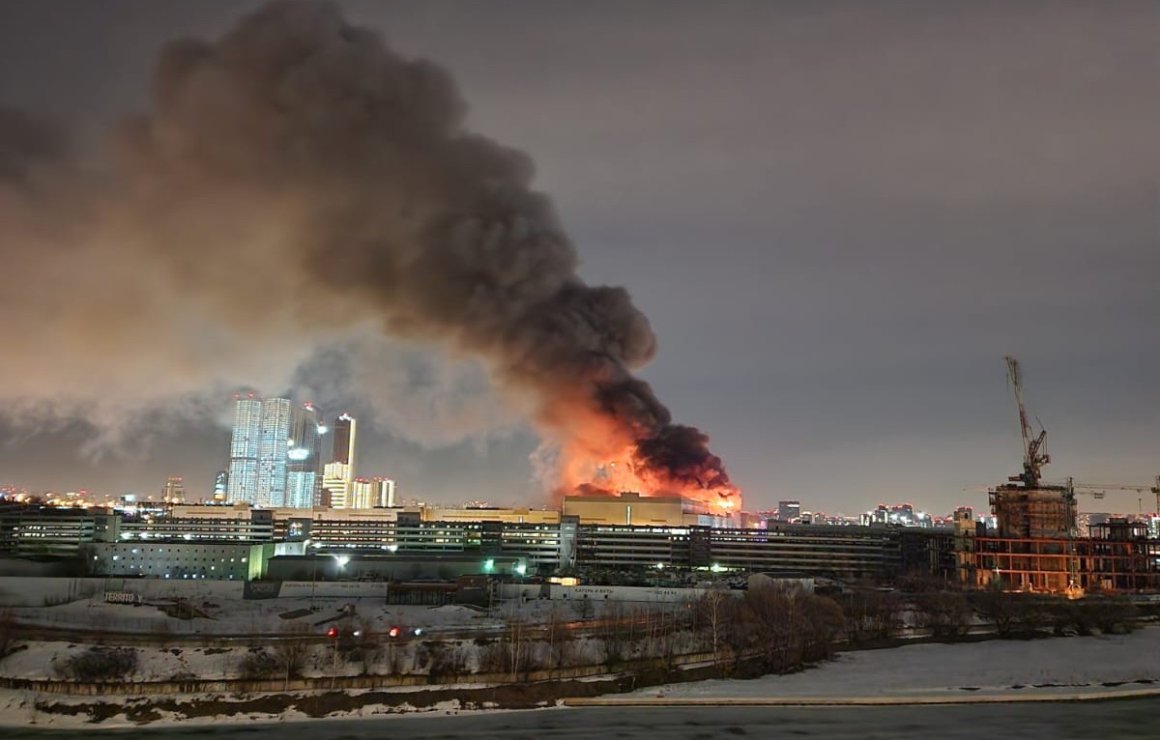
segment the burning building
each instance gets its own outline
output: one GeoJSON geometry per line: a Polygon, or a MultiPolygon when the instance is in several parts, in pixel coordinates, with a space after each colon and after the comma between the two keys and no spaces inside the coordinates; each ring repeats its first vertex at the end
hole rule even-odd
{"type": "MultiPolygon", "coordinates": [[[[587,284],[577,272],[579,257],[549,198],[535,189],[532,158],[466,128],[467,106],[449,72],[428,60],[410,58],[387,45],[378,31],[349,23],[333,3],[283,1],[258,8],[217,39],[180,38],[162,48],[147,105],[117,126],[100,178],[87,177],[82,161],[31,144],[0,152],[0,213],[26,213],[43,202],[44,219],[27,217],[38,238],[0,235],[21,270],[8,278],[13,286],[59,283],[73,264],[80,284],[99,282],[110,295],[133,295],[133,312],[91,301],[79,310],[33,311],[38,332],[17,332],[17,339],[46,336],[127,337],[127,351],[172,337],[180,350],[157,356],[218,358],[219,350],[198,352],[206,337],[230,336],[235,361],[151,374],[186,378],[205,386],[251,384],[242,355],[265,368],[267,354],[312,342],[318,347],[357,330],[441,346],[454,355],[481,359],[494,386],[535,423],[554,462],[549,487],[559,495],[588,489],[679,496],[722,510],[738,509],[738,492],[702,430],[676,423],[650,386],[635,374],[656,355],[657,342],[648,320],[622,287],[587,284]],[[189,299],[175,315],[169,291],[153,305],[152,284],[179,284],[189,299]],[[155,267],[146,286],[135,271],[109,267],[145,263],[155,267]],[[42,325],[48,315],[66,317],[80,326],[42,325]],[[63,213],[81,221],[48,231],[63,213]],[[44,174],[4,182],[6,171],[44,174]],[[38,183],[33,198],[25,181],[38,183]]],[[[6,347],[14,356],[39,357],[43,350],[12,339],[6,347]]],[[[13,305],[33,305],[40,292],[16,293],[13,305]]],[[[0,115],[0,123],[26,130],[25,117],[0,115]]]]}
{"type": "Polygon", "coordinates": [[[728,527],[737,526],[733,514],[702,500],[669,495],[643,496],[635,491],[616,494],[597,492],[588,492],[565,496],[563,500],[563,515],[577,517],[582,524],[637,526],[695,526],[728,527]]]}

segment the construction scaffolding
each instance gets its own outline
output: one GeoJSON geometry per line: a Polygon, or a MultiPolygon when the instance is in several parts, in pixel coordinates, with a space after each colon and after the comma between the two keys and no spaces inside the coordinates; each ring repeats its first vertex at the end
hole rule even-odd
{"type": "Polygon", "coordinates": [[[980,537],[968,538],[971,544],[959,552],[958,562],[963,569],[961,577],[964,584],[982,588],[994,585],[1007,590],[1053,593],[1072,593],[1078,587],[1084,593],[1139,593],[1160,591],[1160,540],[1144,538],[1139,528],[1114,523],[1101,532],[1105,537],[1071,538],[1026,538],[980,537]]]}
{"type": "Polygon", "coordinates": [[[1076,501],[1074,496],[1067,488],[1042,486],[1034,488],[1028,488],[1018,485],[1003,485],[989,491],[989,500],[992,512],[997,520],[999,537],[1008,538],[1051,538],[1068,537],[1076,530],[1076,501]]]}

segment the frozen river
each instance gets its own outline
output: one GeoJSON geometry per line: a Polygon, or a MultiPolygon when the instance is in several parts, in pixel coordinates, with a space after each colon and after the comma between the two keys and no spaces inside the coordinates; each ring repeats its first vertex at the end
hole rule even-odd
{"type": "MultiPolygon", "coordinates": [[[[252,738],[270,734],[281,740],[380,740],[451,740],[457,738],[567,739],[614,738],[658,740],[708,740],[712,738],[858,738],[938,737],[945,739],[990,737],[1035,738],[1156,738],[1156,717],[1160,715],[1160,698],[1105,702],[934,706],[807,708],[757,707],[604,707],[440,716],[400,717],[277,724],[260,723],[173,728],[150,727],[99,731],[100,738],[234,738],[252,738]]],[[[5,740],[91,737],[92,731],[4,730],[5,740]]]]}

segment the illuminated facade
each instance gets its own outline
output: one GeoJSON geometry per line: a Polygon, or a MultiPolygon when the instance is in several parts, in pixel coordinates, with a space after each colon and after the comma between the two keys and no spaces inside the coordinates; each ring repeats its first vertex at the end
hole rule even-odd
{"type": "Polygon", "coordinates": [[[357,479],[352,482],[351,493],[349,508],[358,509],[394,507],[396,486],[395,481],[387,478],[374,478],[369,480],[365,479],[357,479]]]}
{"type": "Polygon", "coordinates": [[[247,503],[257,506],[285,506],[286,496],[288,451],[291,417],[291,405],[289,399],[281,398],[260,399],[249,396],[237,399],[227,487],[227,500],[231,503],[247,503]]]}
{"type": "Polygon", "coordinates": [[[322,487],[323,491],[324,506],[328,508],[352,508],[350,505],[352,496],[353,482],[349,465],[341,462],[330,462],[324,467],[322,487]]]}
{"type": "Polygon", "coordinates": [[[99,576],[152,578],[178,580],[187,579],[232,580],[247,581],[264,577],[267,560],[276,552],[273,544],[214,542],[156,541],[141,542],[92,543],[82,548],[83,561],[88,573],[99,576]]]}
{"type": "Polygon", "coordinates": [[[287,471],[291,421],[291,403],[289,399],[281,398],[272,398],[262,401],[262,423],[259,448],[258,469],[258,488],[255,506],[286,506],[287,471]]]}
{"type": "Polygon", "coordinates": [[[333,426],[334,441],[331,461],[324,468],[322,487],[326,492],[323,497],[326,505],[335,508],[355,508],[354,491],[357,431],[357,422],[351,415],[344,413],[337,418],[333,426]]]}
{"type": "Polygon", "coordinates": [[[562,514],[577,517],[583,523],[632,526],[672,526],[693,525],[720,526],[709,513],[703,511],[697,502],[677,496],[642,496],[638,493],[627,492],[617,495],[600,494],[565,496],[562,514]]]}

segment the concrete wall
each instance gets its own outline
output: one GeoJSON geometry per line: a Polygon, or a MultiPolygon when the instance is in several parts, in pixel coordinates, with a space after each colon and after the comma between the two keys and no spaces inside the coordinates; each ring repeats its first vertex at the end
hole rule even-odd
{"type": "MultiPolygon", "coordinates": [[[[245,583],[237,581],[177,581],[161,579],[109,578],[36,578],[0,577],[0,606],[35,607],[68,602],[101,595],[106,591],[138,593],[145,599],[174,598],[180,597],[194,600],[243,599],[245,583]]],[[[329,599],[384,598],[386,585],[380,582],[310,582],[286,581],[279,584],[273,583],[278,598],[310,599],[312,590],[315,597],[329,599]]]]}
{"type": "Polygon", "coordinates": [[[174,597],[181,597],[193,599],[242,598],[243,583],[226,581],[177,581],[158,579],[84,578],[36,578],[4,577],[0,580],[0,606],[37,607],[82,599],[109,591],[126,591],[140,594],[147,599],[174,597]]]}

